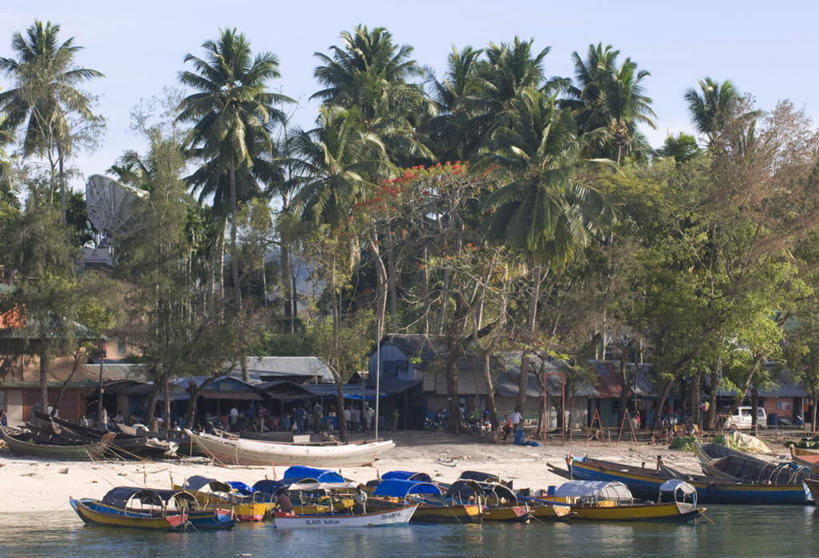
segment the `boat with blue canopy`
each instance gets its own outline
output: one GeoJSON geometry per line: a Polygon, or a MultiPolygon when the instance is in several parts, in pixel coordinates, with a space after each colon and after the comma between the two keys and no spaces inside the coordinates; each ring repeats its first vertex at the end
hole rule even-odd
{"type": "Polygon", "coordinates": [[[311,480],[314,482],[329,483],[343,483],[348,481],[337,472],[332,470],[315,468],[297,465],[289,467],[284,473],[283,480],[293,482],[307,482],[311,480]]]}

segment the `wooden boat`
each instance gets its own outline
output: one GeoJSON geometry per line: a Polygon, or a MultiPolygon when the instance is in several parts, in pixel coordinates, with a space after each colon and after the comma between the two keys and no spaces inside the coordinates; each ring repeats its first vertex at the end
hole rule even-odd
{"type": "Polygon", "coordinates": [[[813,497],[814,501],[819,501],[819,479],[805,479],[804,482],[813,497]]]}
{"type": "Polygon", "coordinates": [[[408,524],[419,505],[415,504],[388,510],[362,514],[340,513],[309,515],[288,515],[277,512],[274,515],[274,523],[276,528],[344,528],[390,526],[408,524]]]}
{"type": "Polygon", "coordinates": [[[657,502],[635,500],[628,488],[621,482],[593,481],[568,481],[548,495],[549,501],[571,505],[572,519],[596,521],[688,521],[695,520],[703,514],[706,509],[697,507],[696,496],[696,488],[680,480],[672,480],[666,482],[661,488],[657,502]],[[662,496],[671,492],[673,498],[669,501],[662,501],[662,496]],[[691,497],[692,502],[686,502],[685,497],[691,497]]]}
{"type": "Polygon", "coordinates": [[[47,459],[85,461],[100,459],[116,435],[110,433],[98,441],[86,444],[40,444],[31,439],[31,434],[24,432],[16,435],[7,427],[0,426],[0,434],[10,450],[20,455],[47,459]]]}
{"type": "Polygon", "coordinates": [[[803,479],[809,476],[809,471],[794,465],[792,462],[780,463],[775,463],[767,461],[739,452],[718,444],[695,444],[695,450],[705,475],[737,481],[768,482],[775,485],[800,484],[803,479]]]}
{"type": "Polygon", "coordinates": [[[738,482],[727,479],[684,474],[662,464],[658,467],[652,468],[633,466],[585,457],[583,458],[569,458],[567,462],[569,470],[566,476],[574,479],[623,482],[634,495],[640,498],[653,498],[658,492],[661,485],[666,481],[672,479],[681,479],[694,486],[697,491],[698,502],[705,504],[736,504],[769,505],[795,504],[802,505],[811,503],[810,494],[802,484],[778,485],[763,483],[738,482]]]}
{"type": "Polygon", "coordinates": [[[806,467],[810,472],[812,476],[819,477],[819,451],[815,450],[792,446],[790,449],[793,462],[802,467],[806,467]]]}
{"type": "MultiPolygon", "coordinates": [[[[272,502],[257,501],[252,493],[235,487],[230,483],[200,476],[189,477],[183,486],[172,485],[174,490],[184,490],[193,495],[199,506],[208,509],[230,509],[238,520],[242,522],[260,522],[271,511],[274,506],[272,502]]],[[[245,483],[235,483],[241,485],[245,483]]]]}
{"type": "MultiPolygon", "coordinates": [[[[110,445],[109,450],[119,458],[130,458],[135,456],[154,457],[170,457],[176,454],[178,444],[159,440],[157,438],[144,435],[131,435],[120,432],[115,432],[116,438],[110,445]]],[[[55,436],[77,440],[82,440],[86,443],[94,443],[110,432],[80,425],[35,410],[34,414],[35,422],[34,426],[55,436]]]]}
{"type": "Polygon", "coordinates": [[[394,447],[392,440],[357,444],[327,445],[308,445],[266,442],[246,439],[221,437],[207,434],[196,434],[189,430],[185,430],[191,439],[209,456],[221,463],[239,465],[294,465],[298,464],[312,466],[362,466],[372,463],[378,455],[394,447]]]}
{"type": "Polygon", "coordinates": [[[439,486],[429,481],[407,480],[411,478],[423,478],[430,479],[428,475],[420,473],[392,472],[384,475],[372,492],[372,497],[367,504],[370,509],[388,510],[410,504],[418,504],[418,508],[412,518],[412,522],[461,523],[481,523],[484,509],[481,503],[458,503],[444,498],[439,486]],[[399,475],[391,473],[404,473],[399,475]]]}
{"type": "Polygon", "coordinates": [[[446,496],[455,503],[462,504],[483,504],[483,521],[501,521],[528,522],[532,516],[526,503],[519,503],[516,494],[506,485],[491,482],[481,483],[474,480],[467,480],[459,479],[447,488],[446,496]]]}
{"type": "Polygon", "coordinates": [[[159,490],[129,487],[117,487],[108,492],[101,501],[90,499],[70,500],[71,505],[81,518],[88,524],[163,530],[179,530],[188,527],[198,530],[213,529],[225,530],[234,527],[234,517],[231,509],[204,509],[199,507],[193,495],[183,491],[159,490]]]}

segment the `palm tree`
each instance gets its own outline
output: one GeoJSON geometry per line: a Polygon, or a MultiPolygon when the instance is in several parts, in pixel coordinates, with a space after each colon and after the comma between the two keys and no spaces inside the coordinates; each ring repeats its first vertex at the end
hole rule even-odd
{"type": "Polygon", "coordinates": [[[411,57],[412,47],[406,45],[398,46],[393,42],[391,33],[379,26],[371,31],[365,26],[359,25],[351,32],[341,33],[342,46],[330,46],[330,55],[318,52],[314,53],[320,62],[313,73],[324,87],[311,97],[327,104],[349,109],[355,108],[359,111],[360,123],[365,134],[376,134],[380,137],[392,159],[401,166],[412,164],[420,159],[432,157],[432,153],[421,141],[415,131],[420,115],[432,113],[432,105],[425,97],[421,86],[409,82],[411,78],[423,76],[423,71],[411,57]]]}
{"type": "Polygon", "coordinates": [[[596,155],[614,157],[619,165],[623,156],[631,152],[641,152],[647,150],[648,144],[637,128],[638,124],[645,124],[653,128],[656,115],[651,108],[651,100],[646,94],[641,82],[651,74],[645,70],[638,70],[637,64],[627,57],[618,68],[617,61],[620,52],[609,45],[589,45],[585,61],[576,51],[573,55],[577,85],[569,88],[564,105],[575,110],[580,134],[597,133],[595,141],[598,147],[596,155]]]}
{"type": "MultiPolygon", "coordinates": [[[[536,89],[529,88],[522,91],[514,103],[511,125],[498,130],[493,137],[494,150],[476,163],[479,169],[491,164],[511,171],[509,182],[488,195],[484,203],[486,209],[493,211],[489,225],[489,236],[524,255],[532,265],[532,286],[527,321],[528,343],[533,341],[537,320],[537,307],[541,283],[544,275],[543,265],[557,272],[564,267],[578,247],[586,245],[594,235],[600,235],[607,224],[613,217],[604,199],[595,191],[577,182],[575,175],[586,147],[577,134],[577,125],[570,110],[558,108],[556,96],[536,89]]],[[[528,377],[528,350],[523,354],[517,407],[522,409],[525,402],[528,377]]]]}
{"type": "Polygon", "coordinates": [[[546,47],[535,53],[533,49],[534,40],[522,41],[516,36],[512,43],[490,44],[485,50],[486,60],[481,61],[477,73],[477,93],[464,99],[464,103],[474,114],[469,126],[481,133],[483,146],[488,146],[494,131],[500,127],[509,126],[514,117],[516,101],[524,90],[530,88],[552,91],[561,84],[561,80],[556,79],[545,82],[545,72],[543,62],[551,47],[546,47]]]}
{"type": "Polygon", "coordinates": [[[99,124],[102,120],[91,111],[92,100],[76,86],[90,79],[104,76],[94,69],[75,67],[75,56],[82,47],[75,45],[73,36],[60,44],[58,37],[60,26],[35,20],[34,24],[27,29],[25,35],[18,33],[12,37],[12,48],[17,54],[17,58],[0,58],[0,70],[15,80],[15,88],[0,93],[0,105],[6,116],[0,124],[0,137],[8,136],[25,123],[22,151],[25,157],[35,154],[47,157],[51,168],[52,182],[49,193],[49,201],[53,200],[54,191],[59,185],[63,218],[65,223],[67,192],[65,181],[65,160],[71,153],[75,141],[79,138],[72,117],[86,123],[99,124]]]}
{"type": "Polygon", "coordinates": [[[188,53],[184,61],[192,63],[194,70],[180,73],[180,81],[196,91],[181,102],[178,120],[193,122],[190,154],[205,163],[191,178],[191,183],[205,191],[214,193],[215,206],[227,201],[231,220],[230,239],[231,265],[236,311],[241,311],[242,303],[236,254],[236,212],[239,196],[238,178],[246,178],[256,167],[256,161],[263,153],[272,151],[272,143],[266,125],[272,120],[283,120],[283,113],[274,107],[274,103],[289,101],[287,97],[269,92],[266,88],[270,79],[279,77],[277,57],[270,53],[263,53],[252,56],[250,45],[245,36],[234,29],[222,30],[219,41],[206,41],[202,46],[206,53],[204,59],[188,53]],[[225,201],[225,176],[229,195],[225,201]]]}
{"type": "Polygon", "coordinates": [[[458,52],[454,47],[448,57],[448,67],[443,81],[438,81],[432,71],[428,70],[432,98],[438,114],[426,122],[425,126],[430,144],[436,146],[436,153],[440,159],[453,161],[470,159],[477,150],[481,136],[469,123],[473,115],[465,101],[479,92],[477,86],[477,72],[480,62],[479,57],[483,51],[468,46],[458,52]]]}
{"type": "Polygon", "coordinates": [[[698,82],[699,91],[692,88],[686,91],[684,98],[687,102],[696,129],[707,138],[709,145],[718,132],[723,129],[730,117],[734,116],[741,100],[741,97],[732,82],[727,80],[720,84],[708,76],[698,82]]]}
{"type": "MultiPolygon", "coordinates": [[[[303,218],[326,230],[328,239],[323,248],[327,253],[327,275],[333,325],[333,338],[328,357],[328,364],[334,376],[338,389],[338,410],[344,410],[342,387],[343,378],[340,361],[340,310],[339,306],[337,272],[343,244],[349,232],[350,220],[355,205],[363,200],[374,184],[368,179],[380,169],[388,166],[384,146],[376,135],[363,132],[359,110],[325,106],[320,107],[320,127],[310,131],[295,130],[292,136],[290,150],[298,156],[287,163],[305,180],[294,200],[294,207],[301,209],[303,218]]],[[[341,435],[346,439],[346,423],[343,417],[343,412],[339,412],[341,435]]],[[[346,259],[351,260],[357,256],[351,246],[346,259]]]]}

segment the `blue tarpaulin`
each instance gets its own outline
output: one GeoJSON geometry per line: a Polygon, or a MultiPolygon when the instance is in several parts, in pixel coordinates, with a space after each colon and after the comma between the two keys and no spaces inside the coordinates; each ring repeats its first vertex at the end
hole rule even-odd
{"type": "Polygon", "coordinates": [[[375,496],[404,497],[409,494],[420,494],[441,495],[441,491],[436,485],[429,482],[417,482],[408,480],[390,479],[381,481],[373,493],[374,497],[375,496]]]}
{"type": "Polygon", "coordinates": [[[428,474],[408,471],[389,471],[380,477],[384,480],[394,479],[403,480],[421,481],[430,482],[433,481],[428,474]]]}
{"type": "Polygon", "coordinates": [[[250,486],[243,482],[237,481],[228,481],[228,484],[234,489],[243,495],[251,495],[255,492],[254,488],[250,487],[250,486]]]}
{"type": "Polygon", "coordinates": [[[264,479],[266,480],[257,481],[253,486],[253,488],[256,492],[260,492],[264,494],[271,495],[275,494],[278,489],[284,486],[287,486],[287,483],[281,481],[264,479]]]}
{"type": "Polygon", "coordinates": [[[283,478],[292,481],[300,481],[306,479],[313,479],[319,482],[326,483],[342,483],[347,481],[337,472],[330,470],[321,469],[302,466],[290,466],[285,472],[283,478]]]}

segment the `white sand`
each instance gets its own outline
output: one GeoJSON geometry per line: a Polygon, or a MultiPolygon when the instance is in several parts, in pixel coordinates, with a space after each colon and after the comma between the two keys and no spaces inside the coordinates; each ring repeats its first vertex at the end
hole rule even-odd
{"type": "MultiPolygon", "coordinates": [[[[375,478],[378,474],[397,469],[427,472],[435,480],[452,483],[463,470],[477,470],[500,475],[504,480],[513,480],[516,488],[545,488],[551,484],[561,484],[563,479],[547,471],[546,462],[565,468],[565,457],[570,453],[577,456],[586,455],[629,464],[653,466],[659,454],[669,466],[693,473],[700,473],[697,461],[691,452],[670,451],[664,446],[629,443],[574,442],[563,445],[558,441],[543,447],[521,447],[508,444],[478,443],[467,437],[456,437],[438,433],[411,432],[395,435],[396,447],[383,455],[372,467],[345,468],[340,471],[346,477],[362,483],[375,478]]],[[[20,512],[45,512],[69,509],[68,496],[101,498],[110,488],[124,485],[169,488],[172,479],[179,484],[189,476],[202,475],[224,480],[242,481],[251,484],[266,477],[275,478],[272,467],[222,467],[209,464],[203,459],[192,462],[163,461],[153,462],[50,462],[16,456],[3,449],[0,453],[0,497],[9,509],[20,512]]],[[[276,474],[281,477],[286,467],[276,467],[276,474]]]]}

